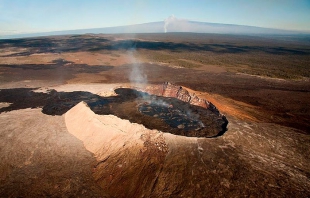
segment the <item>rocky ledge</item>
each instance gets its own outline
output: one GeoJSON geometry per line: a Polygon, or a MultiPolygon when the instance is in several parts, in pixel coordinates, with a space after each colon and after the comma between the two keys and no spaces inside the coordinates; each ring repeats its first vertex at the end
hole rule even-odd
{"type": "Polygon", "coordinates": [[[184,102],[186,102],[192,105],[198,106],[211,110],[212,112],[224,117],[226,117],[224,115],[220,114],[220,113],[216,107],[210,102],[204,99],[200,98],[194,93],[192,93],[188,91],[181,86],[176,85],[169,82],[165,82],[161,85],[150,86],[145,89],[149,94],[153,94],[159,96],[176,98],[184,102]]]}

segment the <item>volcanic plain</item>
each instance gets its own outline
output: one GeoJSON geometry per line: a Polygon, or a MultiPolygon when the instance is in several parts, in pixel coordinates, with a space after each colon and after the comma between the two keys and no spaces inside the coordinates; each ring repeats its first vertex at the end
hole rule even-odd
{"type": "Polygon", "coordinates": [[[161,34],[125,34],[119,35],[89,34],[0,40],[0,197],[310,197],[310,82],[310,38],[302,35],[288,36],[232,35],[182,33],[161,34]]]}

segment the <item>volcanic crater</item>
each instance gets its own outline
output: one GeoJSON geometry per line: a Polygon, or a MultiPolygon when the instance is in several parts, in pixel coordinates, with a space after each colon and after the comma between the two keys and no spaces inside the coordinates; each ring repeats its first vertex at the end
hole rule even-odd
{"type": "Polygon", "coordinates": [[[193,137],[216,137],[224,134],[227,129],[228,121],[225,116],[221,114],[215,106],[210,102],[195,95],[195,94],[188,91],[180,86],[175,85],[168,82],[166,82],[161,85],[154,85],[146,88],[146,93],[140,93],[137,101],[138,110],[142,113],[152,117],[149,121],[142,124],[151,129],[156,129],[169,132],[178,135],[193,137]],[[163,123],[158,126],[156,123],[163,123]]]}

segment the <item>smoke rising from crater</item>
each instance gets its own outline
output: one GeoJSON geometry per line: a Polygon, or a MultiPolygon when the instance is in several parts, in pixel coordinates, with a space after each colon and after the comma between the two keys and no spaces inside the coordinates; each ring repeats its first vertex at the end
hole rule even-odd
{"type": "Polygon", "coordinates": [[[143,69],[140,64],[137,60],[135,56],[136,52],[135,48],[133,48],[128,51],[128,56],[129,54],[132,69],[131,70],[129,77],[130,82],[135,86],[140,85],[145,86],[147,83],[147,75],[144,74],[143,69]]]}
{"type": "MultiPolygon", "coordinates": [[[[130,75],[129,73],[129,78],[131,85],[140,89],[144,90],[144,88],[146,88],[148,81],[147,76],[144,72],[144,68],[143,67],[137,59],[136,57],[138,52],[136,50],[136,44],[134,39],[133,39],[131,44],[131,48],[128,49],[127,53],[130,58],[131,68],[130,75]]],[[[172,108],[177,109],[177,107],[174,107],[166,101],[163,100],[157,97],[153,97],[150,95],[142,91],[143,92],[138,92],[140,97],[142,97],[144,101],[153,105],[168,108],[172,108]]],[[[184,118],[188,118],[193,121],[198,122],[200,126],[200,128],[204,128],[205,127],[204,123],[200,120],[199,115],[191,111],[189,107],[184,106],[183,109],[179,109],[179,114],[183,116],[184,118]]],[[[172,21],[176,21],[176,18],[172,15],[168,21],[167,19],[167,25],[172,21]]],[[[167,27],[166,25],[165,28],[167,27]]]]}

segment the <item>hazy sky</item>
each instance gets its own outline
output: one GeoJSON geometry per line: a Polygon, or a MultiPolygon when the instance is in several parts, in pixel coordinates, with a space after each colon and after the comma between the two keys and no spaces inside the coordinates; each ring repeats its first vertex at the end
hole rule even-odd
{"type": "Polygon", "coordinates": [[[233,24],[248,25],[273,28],[310,31],[310,0],[0,0],[0,35],[20,33],[51,31],[119,26],[143,23],[161,21],[173,14],[178,18],[204,22],[209,22],[233,24]]]}

